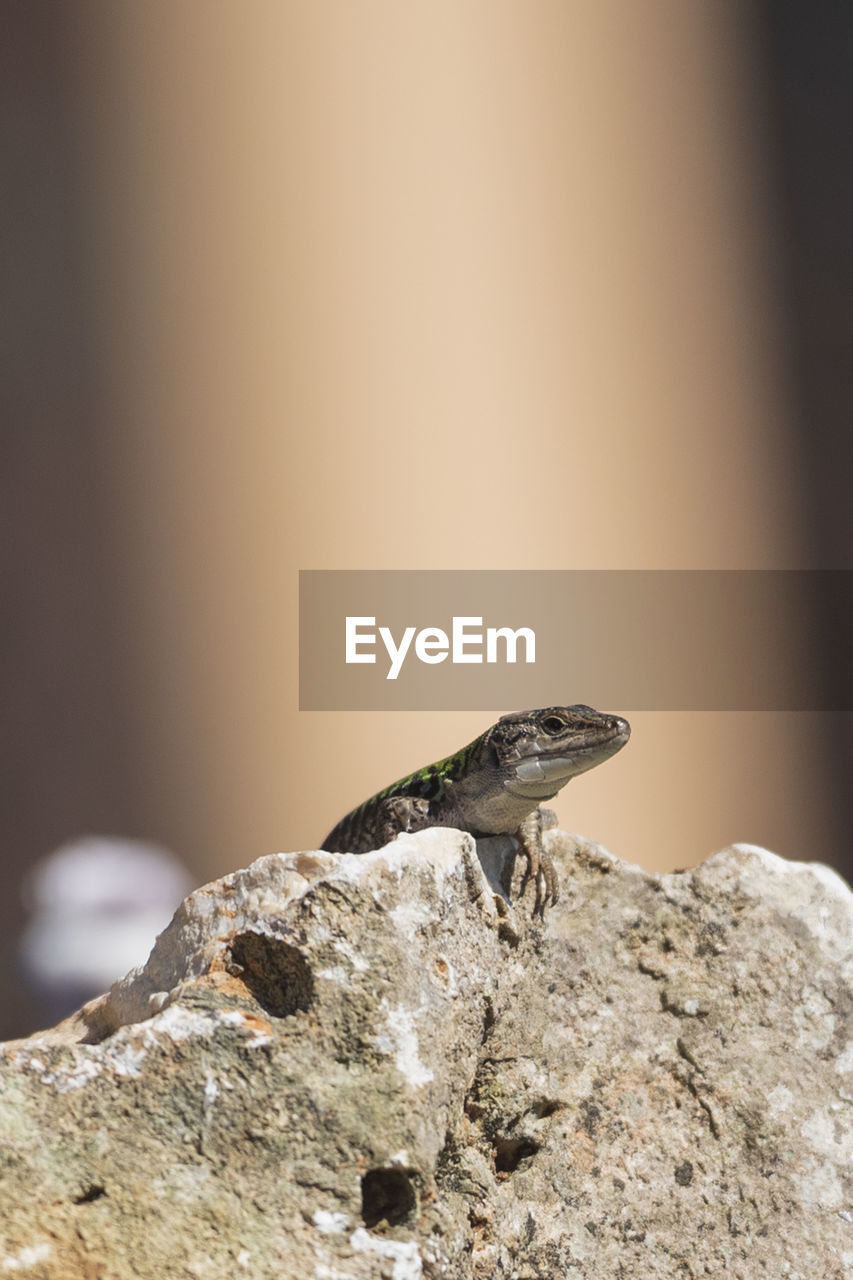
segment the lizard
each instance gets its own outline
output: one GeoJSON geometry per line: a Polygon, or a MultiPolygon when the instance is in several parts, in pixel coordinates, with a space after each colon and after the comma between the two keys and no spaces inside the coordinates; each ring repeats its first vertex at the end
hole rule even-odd
{"type": "Polygon", "coordinates": [[[384,846],[401,834],[436,826],[456,828],[479,838],[501,834],[514,835],[527,864],[520,893],[532,879],[536,894],[534,909],[542,917],[547,902],[557,903],[559,891],[555,870],[542,842],[543,831],[556,824],[556,814],[539,806],[556,795],[568,781],[614,755],[629,740],[630,726],[625,719],[578,704],[509,713],[461,750],[384,788],[347,814],[324,839],[321,848],[330,852],[364,853],[384,846]]]}

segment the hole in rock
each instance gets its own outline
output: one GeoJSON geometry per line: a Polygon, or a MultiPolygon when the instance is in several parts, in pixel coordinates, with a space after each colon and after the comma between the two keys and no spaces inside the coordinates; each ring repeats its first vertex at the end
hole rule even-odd
{"type": "Polygon", "coordinates": [[[391,1225],[401,1223],[411,1215],[416,1205],[415,1190],[408,1172],[397,1168],[384,1168],[369,1171],[362,1179],[362,1217],[367,1227],[374,1227],[384,1219],[391,1225]]]}
{"type": "Polygon", "coordinates": [[[539,1149],[539,1145],[531,1139],[526,1137],[497,1139],[494,1145],[495,1167],[497,1173],[514,1173],[521,1161],[534,1155],[539,1149]]]}
{"type": "Polygon", "coordinates": [[[87,1204],[95,1201],[106,1195],[106,1191],[104,1186],[99,1184],[89,1184],[79,1195],[72,1197],[73,1204],[87,1204]]]}
{"type": "Polygon", "coordinates": [[[531,1110],[536,1118],[547,1118],[564,1109],[564,1104],[557,1099],[541,1098],[532,1106],[531,1110]]]}
{"type": "Polygon", "coordinates": [[[242,981],[252,995],[268,1014],[275,1017],[286,1017],[310,1008],[314,998],[314,980],[308,963],[297,948],[279,939],[252,932],[246,932],[235,937],[230,948],[231,958],[242,981]]]}

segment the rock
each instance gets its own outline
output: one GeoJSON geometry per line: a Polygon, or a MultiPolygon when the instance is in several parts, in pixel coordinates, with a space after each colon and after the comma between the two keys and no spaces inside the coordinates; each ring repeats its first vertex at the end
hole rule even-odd
{"type": "Polygon", "coordinates": [[[834,1280],[853,1276],[853,896],[824,866],[789,863],[755,847],[733,846],[692,871],[654,877],[560,831],[548,835],[563,894],[542,923],[530,918],[531,891],[510,906],[493,892],[512,865],[511,841],[481,841],[485,878],[471,836],[433,828],[361,857],[320,852],[270,856],[189,896],[156,944],[148,963],[51,1031],[5,1045],[0,1054],[0,1271],[46,1280],[192,1277],[297,1280],[609,1277],[834,1280]]]}

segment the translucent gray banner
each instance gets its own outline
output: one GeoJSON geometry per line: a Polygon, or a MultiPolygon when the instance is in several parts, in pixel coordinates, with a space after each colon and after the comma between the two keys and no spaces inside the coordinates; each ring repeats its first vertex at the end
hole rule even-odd
{"type": "Polygon", "coordinates": [[[582,702],[616,710],[853,710],[850,679],[840,684],[823,678],[830,654],[848,653],[853,602],[853,571],[343,571],[307,570],[300,573],[300,708],[304,710],[487,710],[582,702]]]}

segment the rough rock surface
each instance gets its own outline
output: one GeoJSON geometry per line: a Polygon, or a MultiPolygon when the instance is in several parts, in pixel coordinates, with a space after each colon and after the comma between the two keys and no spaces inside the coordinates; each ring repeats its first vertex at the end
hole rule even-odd
{"type": "MultiPolygon", "coordinates": [[[[270,856],[191,895],[159,939],[148,963],[54,1031],[3,1046],[0,1064],[0,1274],[95,1280],[234,1277],[315,1280],[519,1277],[838,1280],[853,1276],[853,895],[833,873],[739,845],[689,872],[654,877],[560,831],[549,836],[563,897],[541,923],[530,918],[530,891],[508,912],[484,876],[470,836],[430,829],[364,857],[309,853],[270,856]]],[[[493,886],[512,864],[510,841],[492,839],[478,849],[493,886]]]]}

